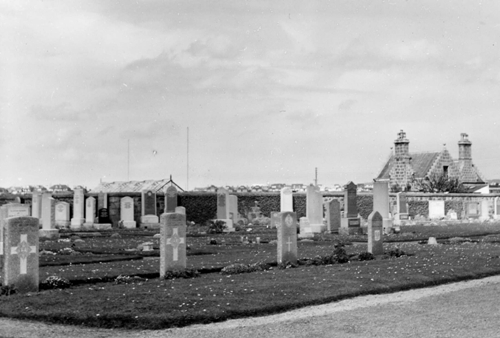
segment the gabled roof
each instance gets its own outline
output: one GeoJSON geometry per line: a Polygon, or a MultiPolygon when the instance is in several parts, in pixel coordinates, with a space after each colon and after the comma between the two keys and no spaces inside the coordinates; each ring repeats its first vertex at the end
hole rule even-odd
{"type": "Polygon", "coordinates": [[[106,193],[117,192],[140,192],[144,190],[150,190],[153,192],[160,192],[166,189],[166,185],[171,181],[168,179],[161,180],[153,180],[137,181],[105,182],[101,182],[96,188],[92,189],[92,192],[102,192],[106,193]]]}
{"type": "MultiPolygon", "coordinates": [[[[410,153],[411,160],[410,164],[414,172],[416,178],[422,178],[426,176],[429,172],[432,166],[441,153],[438,152],[425,152],[421,153],[410,153]]],[[[390,179],[390,175],[389,175],[395,161],[395,157],[393,154],[389,159],[384,166],[382,170],[376,180],[386,179],[390,179]]]]}

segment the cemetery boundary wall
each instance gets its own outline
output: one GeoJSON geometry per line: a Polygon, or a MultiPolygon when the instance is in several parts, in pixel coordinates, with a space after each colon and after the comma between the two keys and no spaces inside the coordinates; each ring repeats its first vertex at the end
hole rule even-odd
{"type": "MultiPolygon", "coordinates": [[[[406,193],[410,216],[422,215],[427,216],[429,212],[428,207],[428,200],[445,200],[445,213],[452,209],[457,213],[458,219],[462,218],[466,203],[471,202],[481,203],[484,199],[488,201],[490,206],[490,214],[493,214],[493,202],[496,196],[500,198],[500,194],[478,194],[406,193]]],[[[186,208],[187,220],[200,224],[215,218],[217,213],[217,196],[215,192],[178,192],[178,205],[186,208]]],[[[244,216],[257,201],[263,216],[270,217],[271,211],[280,211],[280,192],[254,192],[252,193],[230,193],[238,197],[238,212],[244,216]]],[[[107,193],[109,214],[114,227],[117,227],[120,220],[120,199],[127,196],[133,198],[134,204],[134,219],[139,225],[141,214],[141,193],[136,191],[131,193],[107,193]]],[[[373,193],[363,193],[357,195],[358,213],[366,220],[373,209],[373,193]]],[[[293,208],[299,218],[306,216],[306,192],[293,193],[293,208]]],[[[22,195],[0,194],[0,205],[12,202],[18,196],[22,203],[31,204],[32,194],[22,195]]],[[[70,215],[73,215],[73,192],[67,193],[53,193],[52,197],[57,201],[63,201],[70,203],[70,215]]],[[[344,192],[322,192],[324,199],[338,199],[343,209],[344,192]]],[[[158,217],[163,213],[165,203],[164,193],[157,193],[157,203],[158,217]]],[[[390,193],[391,211],[396,204],[396,193],[390,193]]],[[[93,196],[98,199],[98,193],[85,193],[85,197],[93,196]]]]}

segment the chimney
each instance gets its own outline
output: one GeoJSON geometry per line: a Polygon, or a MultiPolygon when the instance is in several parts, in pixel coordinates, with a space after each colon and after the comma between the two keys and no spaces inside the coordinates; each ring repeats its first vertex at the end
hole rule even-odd
{"type": "Polygon", "coordinates": [[[461,138],[459,142],[458,141],[459,149],[459,160],[472,160],[471,151],[471,147],[472,143],[468,140],[468,134],[465,133],[461,133],[461,138]]]}
{"type": "Polygon", "coordinates": [[[402,130],[398,133],[398,138],[394,141],[395,149],[395,157],[397,161],[401,161],[410,158],[409,151],[409,141],[406,137],[406,133],[402,130]]]}

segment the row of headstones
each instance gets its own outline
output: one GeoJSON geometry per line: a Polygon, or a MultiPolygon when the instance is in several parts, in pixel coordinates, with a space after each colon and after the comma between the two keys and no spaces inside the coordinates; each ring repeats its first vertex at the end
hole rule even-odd
{"type": "MultiPolygon", "coordinates": [[[[38,292],[39,282],[39,257],[38,248],[39,244],[38,219],[33,217],[23,216],[19,217],[10,217],[3,219],[1,225],[3,230],[1,250],[3,265],[3,286],[14,285],[20,293],[38,292]]],[[[186,269],[187,258],[186,251],[187,247],[186,234],[186,215],[181,213],[163,213],[160,218],[161,229],[160,250],[160,277],[164,277],[168,271],[172,271],[186,269]]],[[[292,212],[281,212],[278,216],[279,222],[277,229],[278,236],[277,251],[277,263],[289,262],[296,263],[298,259],[297,240],[297,227],[296,214],[292,212]]],[[[383,242],[382,219],[380,213],[374,212],[369,216],[368,233],[368,252],[378,255],[383,253],[383,242]]]]}

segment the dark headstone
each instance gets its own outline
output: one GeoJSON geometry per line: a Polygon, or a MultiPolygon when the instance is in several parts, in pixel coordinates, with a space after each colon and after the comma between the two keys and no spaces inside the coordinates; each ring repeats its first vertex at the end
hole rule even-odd
{"type": "Polygon", "coordinates": [[[151,191],[148,191],[143,194],[144,202],[143,200],[144,215],[156,215],[156,194],[151,191]]]}
{"type": "Polygon", "coordinates": [[[280,224],[278,228],[277,234],[278,240],[277,259],[278,263],[282,263],[286,262],[295,263],[297,262],[297,230],[296,213],[292,212],[283,212],[279,214],[280,220],[280,224]]]}
{"type": "Polygon", "coordinates": [[[112,223],[109,215],[109,210],[106,208],[102,208],[98,210],[98,223],[101,224],[110,224],[112,223]]]}
{"type": "Polygon", "coordinates": [[[350,181],[346,188],[345,197],[345,204],[346,218],[355,218],[358,216],[357,203],[357,185],[350,181]]]}
{"type": "Polygon", "coordinates": [[[175,186],[170,186],[166,189],[165,198],[165,212],[167,213],[171,213],[175,212],[175,209],[178,205],[178,192],[175,186]]]}
{"type": "Polygon", "coordinates": [[[328,212],[327,217],[329,229],[331,231],[339,230],[337,229],[340,228],[341,224],[341,218],[340,203],[337,199],[332,199],[327,205],[328,212]]]}
{"type": "Polygon", "coordinates": [[[383,254],[383,219],[380,213],[374,210],[368,217],[368,251],[374,255],[379,255],[383,254]]]}
{"type": "Polygon", "coordinates": [[[398,194],[399,200],[399,208],[398,212],[401,214],[405,214],[408,213],[407,201],[407,197],[405,193],[400,193],[398,194]]]}

